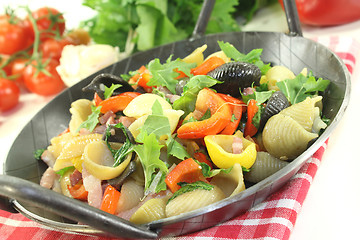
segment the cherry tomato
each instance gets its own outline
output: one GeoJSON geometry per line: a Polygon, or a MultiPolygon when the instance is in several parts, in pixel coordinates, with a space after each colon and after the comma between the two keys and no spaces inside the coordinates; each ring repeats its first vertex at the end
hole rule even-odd
{"type": "Polygon", "coordinates": [[[71,44],[70,40],[64,39],[59,40],[51,38],[50,38],[48,39],[47,39],[40,44],[39,49],[42,54],[42,57],[45,58],[52,58],[58,61],[60,59],[63,48],[67,45],[71,44]]]}
{"type": "Polygon", "coordinates": [[[15,53],[26,48],[27,46],[27,41],[28,37],[25,30],[18,19],[10,19],[10,17],[6,15],[4,15],[0,17],[0,54],[5,54],[10,55],[15,53]]]}
{"type": "Polygon", "coordinates": [[[9,110],[13,108],[17,105],[19,101],[20,91],[18,86],[12,81],[4,78],[0,78],[0,112],[3,112],[9,110]]]}
{"type": "Polygon", "coordinates": [[[22,58],[18,58],[14,60],[13,60],[11,64],[11,76],[15,77],[15,81],[19,86],[23,86],[24,84],[24,72],[25,68],[27,65],[29,60],[27,59],[22,58]]]}
{"type": "MultiPolygon", "coordinates": [[[[46,7],[42,7],[32,12],[32,15],[36,22],[37,27],[40,32],[40,40],[44,40],[49,38],[53,38],[55,36],[62,36],[65,30],[65,21],[63,15],[57,10],[53,8],[46,7]]],[[[33,39],[34,37],[34,32],[33,27],[29,18],[27,18],[25,25],[29,27],[30,26],[32,30],[31,32],[32,36],[33,39]]]]}
{"type": "Polygon", "coordinates": [[[53,95],[58,93],[64,88],[64,84],[56,70],[56,68],[59,64],[56,60],[52,59],[42,59],[40,62],[34,61],[25,68],[24,73],[24,81],[26,86],[28,90],[32,92],[40,95],[47,96],[53,95]],[[47,75],[42,71],[37,70],[37,68],[44,68],[51,76],[47,75]]]}

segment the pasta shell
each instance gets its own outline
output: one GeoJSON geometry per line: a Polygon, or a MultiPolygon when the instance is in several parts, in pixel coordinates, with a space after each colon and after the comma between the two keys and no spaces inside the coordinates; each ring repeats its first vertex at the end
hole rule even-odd
{"type": "Polygon", "coordinates": [[[132,180],[129,180],[125,181],[121,188],[121,194],[118,203],[116,212],[118,213],[132,208],[139,204],[144,195],[144,187],[136,183],[136,181],[131,179],[132,180]]]}
{"type": "Polygon", "coordinates": [[[167,217],[172,217],[184,213],[192,211],[219,201],[225,198],[223,191],[219,187],[216,186],[210,191],[202,189],[197,189],[193,191],[184,193],[173,199],[169,202],[166,206],[165,212],[167,217]]]}
{"type": "Polygon", "coordinates": [[[204,56],[203,53],[206,49],[207,47],[207,45],[205,44],[200,47],[196,48],[193,52],[181,60],[187,63],[196,63],[197,66],[201,64],[204,60],[204,56]]]}
{"type": "Polygon", "coordinates": [[[170,103],[169,103],[163,98],[155,94],[147,93],[146,94],[142,94],[132,100],[123,111],[124,114],[129,117],[133,117],[138,118],[142,116],[151,114],[152,112],[152,107],[155,101],[157,100],[161,105],[163,110],[170,109],[172,109],[172,107],[170,103]]]}
{"type": "Polygon", "coordinates": [[[234,164],[230,172],[228,173],[221,172],[212,178],[211,183],[212,185],[216,185],[218,187],[224,192],[226,198],[227,197],[232,196],[237,194],[242,191],[245,190],[245,186],[243,177],[243,173],[241,165],[239,163],[235,163],[237,164],[234,164]]]}
{"type": "Polygon", "coordinates": [[[254,183],[260,182],[262,180],[273,174],[288,164],[288,162],[280,160],[280,159],[274,157],[268,153],[266,152],[258,152],[257,155],[256,160],[254,164],[251,168],[249,172],[244,173],[244,179],[247,181],[254,183]]]}
{"type": "Polygon", "coordinates": [[[166,217],[165,214],[165,209],[168,198],[154,198],[147,201],[131,216],[130,221],[136,224],[143,224],[148,223],[152,221],[158,220],[166,217]]]}
{"type": "Polygon", "coordinates": [[[87,135],[83,135],[75,137],[74,137],[69,141],[65,144],[62,150],[53,167],[54,171],[57,171],[65,167],[72,166],[72,158],[78,157],[82,155],[87,144],[94,141],[98,141],[102,139],[102,135],[100,134],[89,134],[87,135]]]}
{"type": "Polygon", "coordinates": [[[51,139],[51,145],[49,145],[48,150],[52,153],[55,158],[58,158],[62,150],[69,140],[70,141],[74,136],[70,133],[64,133],[51,139]]]}
{"type": "Polygon", "coordinates": [[[279,89],[276,84],[278,82],[282,81],[286,79],[291,79],[295,78],[295,76],[293,72],[289,69],[284,66],[274,66],[268,70],[265,76],[265,78],[261,79],[260,83],[262,83],[267,82],[269,90],[274,90],[279,91],[279,89]]]}
{"type": "Polygon", "coordinates": [[[289,116],[299,123],[304,129],[310,132],[312,131],[312,127],[317,114],[319,117],[319,112],[317,111],[315,106],[317,102],[322,101],[322,96],[318,96],[313,98],[308,97],[303,101],[286,108],[279,113],[286,116],[289,116]]]}
{"type": "Polygon", "coordinates": [[[69,123],[69,129],[72,134],[76,134],[76,131],[79,127],[81,123],[85,121],[92,112],[91,107],[93,105],[91,101],[87,99],[80,99],[75,101],[71,104],[70,113],[72,114],[71,119],[69,123]]]}
{"type": "Polygon", "coordinates": [[[113,167],[114,162],[114,158],[111,152],[105,142],[106,141],[95,141],[90,143],[85,146],[83,156],[82,154],[83,161],[84,167],[85,165],[87,171],[92,175],[101,180],[107,180],[112,179],[120,175],[125,169],[130,162],[131,161],[132,153],[128,154],[124,161],[117,166],[113,167]]]}
{"type": "Polygon", "coordinates": [[[269,119],[265,126],[262,134],[263,142],[264,146],[269,153],[274,156],[281,159],[281,160],[294,159],[306,149],[309,141],[317,137],[319,134],[312,133],[305,130],[300,124],[290,117],[280,114],[276,114],[269,119]]]}

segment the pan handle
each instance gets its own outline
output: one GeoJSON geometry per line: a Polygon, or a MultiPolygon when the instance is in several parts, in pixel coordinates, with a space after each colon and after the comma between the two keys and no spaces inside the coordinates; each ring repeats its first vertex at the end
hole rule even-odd
{"type": "Polygon", "coordinates": [[[201,37],[205,35],[205,32],[211,15],[213,8],[215,4],[215,0],[204,0],[202,7],[192,34],[190,41],[201,38],[201,37]]]}
{"type": "MultiPolygon", "coordinates": [[[[23,202],[30,203],[37,206],[69,219],[86,224],[94,228],[118,237],[127,238],[135,238],[139,239],[150,238],[158,238],[158,233],[154,232],[143,226],[133,224],[125,220],[96,208],[92,207],[87,204],[60,194],[29,181],[9,175],[0,175],[0,196],[11,198],[23,202]]],[[[7,205],[5,210],[9,209],[7,205]]]]}
{"type": "Polygon", "coordinates": [[[289,35],[292,36],[303,36],[299,18],[295,0],[283,0],[284,9],[286,16],[287,21],[289,30],[289,35]]]}

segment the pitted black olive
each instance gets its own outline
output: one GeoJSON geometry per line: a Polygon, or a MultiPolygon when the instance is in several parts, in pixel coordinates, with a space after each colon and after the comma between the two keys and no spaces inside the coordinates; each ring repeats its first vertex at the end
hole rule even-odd
{"type": "Polygon", "coordinates": [[[104,94],[105,86],[110,88],[112,84],[121,84],[122,86],[116,89],[113,93],[113,95],[117,95],[124,92],[130,92],[134,91],[134,90],[131,85],[120,77],[112,74],[107,73],[103,73],[98,75],[91,81],[91,83],[86,86],[82,89],[82,91],[89,92],[96,92],[99,96],[100,98],[104,99],[104,94]]]}
{"type": "Polygon", "coordinates": [[[208,73],[207,75],[213,77],[213,78],[223,82],[215,85],[211,87],[221,93],[229,94],[234,97],[239,97],[241,91],[245,88],[250,87],[254,84],[255,85],[259,85],[261,76],[261,71],[256,65],[245,62],[228,62],[216,68],[208,73]]]}
{"type": "Polygon", "coordinates": [[[265,125],[269,118],[278,113],[282,110],[286,108],[290,105],[288,100],[284,94],[280,91],[277,91],[272,94],[267,103],[262,114],[261,115],[259,130],[261,131],[265,125]]]}

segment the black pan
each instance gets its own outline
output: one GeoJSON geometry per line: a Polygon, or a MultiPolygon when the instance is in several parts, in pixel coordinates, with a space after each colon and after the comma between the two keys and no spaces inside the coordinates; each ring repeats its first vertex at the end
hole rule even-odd
{"type": "Polygon", "coordinates": [[[344,64],[334,53],[324,46],[302,36],[295,5],[293,0],[284,1],[290,31],[289,34],[269,32],[241,32],[217,34],[204,36],[203,33],[206,26],[206,19],[211,11],[214,0],[204,2],[204,8],[211,7],[201,14],[192,39],[177,42],[158,47],[144,52],[139,52],[100,71],[61,93],[40,111],[34,117],[24,128],[14,142],[8,154],[4,167],[5,175],[0,175],[0,195],[4,196],[0,202],[1,208],[13,212],[20,212],[29,218],[48,226],[65,231],[133,238],[154,238],[164,236],[180,235],[204,229],[237,216],[263,200],[282,186],[301,168],[306,161],[324,142],[337,125],[348,104],[350,91],[350,76],[344,64]],[[176,57],[184,57],[203,44],[208,44],[207,53],[218,51],[218,40],[229,42],[235,46],[239,51],[246,53],[255,48],[263,48],[262,61],[285,66],[297,74],[305,67],[312,70],[315,76],[331,80],[329,88],[323,95],[323,114],[330,119],[331,123],[322,135],[302,154],[281,170],[237,195],[211,205],[183,215],[164,219],[143,225],[136,225],[83,203],[39,186],[39,181],[46,168],[44,162],[33,159],[33,152],[37,149],[47,147],[52,137],[57,135],[65,129],[70,119],[69,107],[72,101],[81,98],[91,99],[93,96],[81,91],[98,73],[111,73],[117,75],[126,73],[130,70],[135,70],[155,58],[165,61],[171,53],[176,57]],[[79,226],[78,222],[85,224],[79,226]]]}

